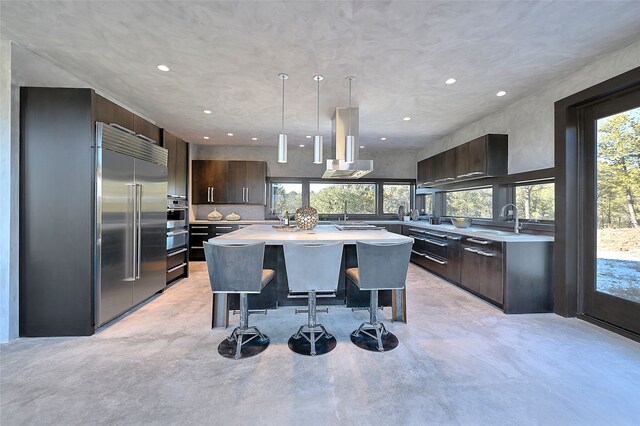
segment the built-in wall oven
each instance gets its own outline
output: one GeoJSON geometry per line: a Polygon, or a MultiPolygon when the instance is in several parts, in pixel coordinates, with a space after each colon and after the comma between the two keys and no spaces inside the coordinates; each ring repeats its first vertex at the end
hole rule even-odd
{"type": "Polygon", "coordinates": [[[185,196],[173,196],[171,195],[167,197],[167,237],[166,241],[167,259],[167,283],[188,275],[188,237],[189,233],[188,226],[188,204],[185,196]]]}

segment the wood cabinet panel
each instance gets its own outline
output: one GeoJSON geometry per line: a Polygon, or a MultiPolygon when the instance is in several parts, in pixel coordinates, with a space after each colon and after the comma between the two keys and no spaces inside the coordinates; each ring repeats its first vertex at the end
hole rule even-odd
{"type": "Polygon", "coordinates": [[[265,162],[246,162],[246,203],[253,204],[266,204],[266,179],[267,167],[265,162]]]}
{"type": "Polygon", "coordinates": [[[176,148],[176,143],[177,139],[174,135],[170,133],[163,129],[163,137],[162,143],[164,148],[168,150],[168,156],[167,173],[168,177],[167,188],[167,195],[176,195],[176,164],[175,160],[176,148]]]}
{"type": "Polygon", "coordinates": [[[228,196],[227,203],[240,204],[245,203],[246,172],[246,161],[229,161],[229,171],[228,196]]]}
{"type": "Polygon", "coordinates": [[[93,93],[92,99],[94,116],[95,121],[99,122],[103,122],[107,124],[116,124],[130,130],[134,131],[134,114],[122,107],[97,94],[93,93]]]}
{"type": "Polygon", "coordinates": [[[133,129],[136,134],[140,134],[149,138],[153,140],[156,144],[160,144],[160,129],[155,125],[140,117],[136,115],[133,115],[133,129]]]}
{"type": "Polygon", "coordinates": [[[192,183],[193,187],[194,204],[209,204],[213,203],[236,204],[265,204],[266,162],[205,160],[194,160],[193,165],[192,183]]]}
{"type": "Polygon", "coordinates": [[[175,166],[175,194],[181,196],[187,196],[188,192],[188,174],[189,152],[189,144],[183,140],[177,138],[176,143],[175,166]]]}

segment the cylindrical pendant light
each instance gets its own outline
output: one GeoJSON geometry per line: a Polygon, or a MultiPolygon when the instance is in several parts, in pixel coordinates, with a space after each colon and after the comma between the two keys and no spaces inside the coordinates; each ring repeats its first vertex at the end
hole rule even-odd
{"type": "Polygon", "coordinates": [[[314,164],[322,164],[323,160],[323,136],[320,135],[319,125],[320,105],[320,82],[325,78],[321,75],[316,75],[312,78],[317,82],[317,130],[316,134],[314,138],[314,164]]]}
{"type": "Polygon", "coordinates": [[[282,80],[282,130],[279,136],[278,147],[278,163],[287,163],[287,135],[285,134],[284,125],[285,98],[285,81],[290,77],[286,74],[282,73],[277,76],[282,80]]]}
{"type": "Polygon", "coordinates": [[[351,100],[352,86],[352,82],[356,78],[353,76],[347,76],[346,78],[349,82],[349,120],[348,133],[346,137],[346,142],[345,163],[353,163],[355,158],[355,146],[356,148],[355,137],[351,133],[351,100]]]}

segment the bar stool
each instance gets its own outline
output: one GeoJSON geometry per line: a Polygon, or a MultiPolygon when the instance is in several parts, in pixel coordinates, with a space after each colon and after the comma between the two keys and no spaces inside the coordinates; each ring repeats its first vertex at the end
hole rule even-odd
{"type": "Polygon", "coordinates": [[[266,349],[270,343],[269,338],[253,326],[249,328],[248,321],[249,314],[248,305],[248,293],[258,294],[275,277],[275,271],[268,269],[263,269],[263,263],[265,246],[264,242],[240,244],[234,243],[232,244],[214,240],[204,243],[204,249],[212,293],[239,293],[240,303],[240,322],[239,327],[235,328],[230,336],[223,340],[218,347],[218,353],[224,357],[237,359],[250,357],[260,353],[266,349]]]}
{"type": "Polygon", "coordinates": [[[394,334],[387,331],[383,323],[379,321],[378,310],[378,290],[395,290],[404,288],[411,253],[412,241],[400,243],[367,243],[356,241],[357,248],[358,268],[348,268],[345,275],[361,290],[369,290],[371,294],[369,312],[370,310],[370,318],[369,322],[362,323],[358,329],[351,333],[351,339],[354,344],[363,349],[382,352],[394,349],[398,344],[398,339],[394,334]]]}
{"type": "Polygon", "coordinates": [[[296,353],[313,356],[327,353],[334,349],[337,343],[335,337],[328,332],[323,325],[316,322],[317,309],[316,302],[317,292],[336,292],[340,275],[343,246],[342,242],[323,244],[312,244],[283,242],[283,247],[288,280],[289,292],[307,293],[308,301],[308,307],[305,311],[296,309],[296,313],[308,313],[307,325],[301,326],[295,334],[288,341],[289,348],[296,353]]]}

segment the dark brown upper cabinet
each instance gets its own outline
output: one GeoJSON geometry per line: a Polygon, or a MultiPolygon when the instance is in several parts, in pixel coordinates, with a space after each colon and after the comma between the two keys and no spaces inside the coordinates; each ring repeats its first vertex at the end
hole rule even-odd
{"type": "Polygon", "coordinates": [[[257,161],[230,161],[208,160],[194,160],[192,164],[193,168],[192,180],[194,204],[265,204],[266,200],[265,190],[266,186],[266,163],[257,161]]]}
{"type": "Polygon", "coordinates": [[[133,115],[133,131],[137,134],[142,135],[152,140],[157,144],[160,144],[160,128],[146,120],[136,115],[133,115]]]}
{"type": "Polygon", "coordinates": [[[188,163],[188,143],[178,138],[174,135],[163,129],[162,134],[163,147],[168,150],[168,178],[167,195],[187,196],[188,186],[188,177],[187,173],[188,163]]]}
{"type": "Polygon", "coordinates": [[[417,182],[418,186],[425,187],[485,177],[508,175],[508,136],[501,134],[488,134],[424,160],[418,162],[418,177],[417,182]]]}
{"type": "Polygon", "coordinates": [[[92,93],[92,99],[94,115],[94,121],[99,122],[103,122],[107,124],[116,124],[125,128],[131,131],[134,131],[134,114],[124,108],[93,92],[92,93]]]}

